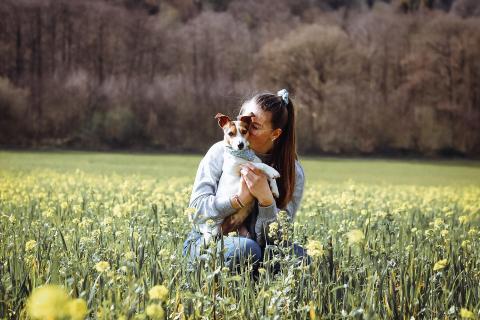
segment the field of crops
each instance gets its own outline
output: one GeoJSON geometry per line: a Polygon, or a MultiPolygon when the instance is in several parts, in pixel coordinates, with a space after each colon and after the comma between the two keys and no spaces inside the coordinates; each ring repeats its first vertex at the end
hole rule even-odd
{"type": "Polygon", "coordinates": [[[248,265],[242,273],[232,273],[215,253],[208,253],[191,265],[181,254],[183,242],[190,229],[188,203],[191,186],[200,157],[81,153],[38,153],[0,152],[0,318],[7,319],[332,319],[344,318],[365,319],[479,319],[480,308],[480,162],[431,162],[329,159],[303,159],[307,184],[301,208],[294,221],[280,220],[277,227],[283,231],[271,248],[276,254],[262,266],[257,282],[249,276],[248,265]],[[299,265],[294,257],[277,245],[284,239],[304,245],[313,259],[310,265],[299,265]],[[270,267],[274,263],[281,265],[280,272],[274,274],[270,267]]]}

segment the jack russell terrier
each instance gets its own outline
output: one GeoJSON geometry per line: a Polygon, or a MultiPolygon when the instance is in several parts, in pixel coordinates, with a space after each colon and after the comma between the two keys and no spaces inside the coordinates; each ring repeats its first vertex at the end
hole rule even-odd
{"type": "MultiPolygon", "coordinates": [[[[253,113],[245,116],[239,116],[237,121],[232,121],[228,116],[218,113],[215,117],[218,121],[219,126],[223,129],[225,146],[222,174],[217,189],[217,195],[231,197],[239,193],[241,177],[240,173],[241,165],[249,162],[262,171],[267,176],[272,193],[274,197],[279,198],[279,193],[278,188],[275,178],[281,177],[279,172],[261,161],[249,147],[248,134],[249,136],[249,127],[252,121],[253,113]]],[[[213,224],[204,223],[199,226],[200,231],[203,235],[206,243],[221,233],[225,235],[234,230],[230,230],[223,220],[217,221],[213,224]]],[[[236,199],[237,203],[241,208],[233,214],[235,221],[239,221],[243,222],[249,215],[253,206],[253,202],[245,207],[237,197],[236,199]]],[[[248,234],[246,227],[242,224],[238,230],[240,235],[248,234]]]]}

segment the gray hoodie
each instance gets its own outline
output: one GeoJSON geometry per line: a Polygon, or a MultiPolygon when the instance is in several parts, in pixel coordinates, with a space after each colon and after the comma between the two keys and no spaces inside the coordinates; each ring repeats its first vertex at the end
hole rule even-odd
{"type": "MultiPolygon", "coordinates": [[[[219,141],[212,146],[201,161],[198,168],[190,200],[189,207],[195,208],[196,212],[193,216],[193,223],[202,223],[209,219],[216,221],[222,220],[237,211],[232,207],[229,196],[221,197],[216,196],[218,184],[222,173],[224,149],[224,141],[219,141]],[[202,221],[195,220],[195,217],[202,217],[202,221]]],[[[269,224],[275,221],[280,210],[277,207],[275,202],[271,205],[267,207],[259,206],[256,201],[253,211],[246,221],[247,229],[253,237],[261,246],[265,246],[266,236],[264,232],[269,224]]],[[[293,220],[298,209],[302,198],[305,180],[303,168],[298,161],[295,162],[296,182],[292,199],[287,205],[285,210],[292,220],[293,220]]],[[[271,155],[255,154],[265,162],[271,155]]]]}

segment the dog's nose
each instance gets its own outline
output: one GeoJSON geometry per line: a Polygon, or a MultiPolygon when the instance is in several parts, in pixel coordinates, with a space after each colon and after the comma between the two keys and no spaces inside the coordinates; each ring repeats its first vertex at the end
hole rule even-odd
{"type": "Polygon", "coordinates": [[[244,145],[244,143],[242,142],[238,144],[238,147],[240,150],[243,149],[244,145]]]}

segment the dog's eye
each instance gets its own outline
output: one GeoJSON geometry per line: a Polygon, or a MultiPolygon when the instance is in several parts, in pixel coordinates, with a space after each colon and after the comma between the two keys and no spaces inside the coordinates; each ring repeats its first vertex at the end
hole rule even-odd
{"type": "Polygon", "coordinates": [[[244,135],[249,131],[246,130],[242,130],[241,133],[243,135],[244,135]]]}
{"type": "Polygon", "coordinates": [[[230,136],[234,136],[234,133],[230,131],[228,134],[230,136]]]}

